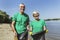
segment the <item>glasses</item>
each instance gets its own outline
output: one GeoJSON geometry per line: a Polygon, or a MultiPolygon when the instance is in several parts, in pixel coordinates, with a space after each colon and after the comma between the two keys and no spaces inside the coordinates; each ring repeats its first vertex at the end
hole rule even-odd
{"type": "Polygon", "coordinates": [[[33,16],[36,17],[40,17],[38,16],[33,16]]]}

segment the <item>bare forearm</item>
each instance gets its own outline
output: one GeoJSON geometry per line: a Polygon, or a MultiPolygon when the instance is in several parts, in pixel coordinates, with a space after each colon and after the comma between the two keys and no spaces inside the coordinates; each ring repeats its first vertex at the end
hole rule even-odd
{"type": "Polygon", "coordinates": [[[12,25],[12,29],[14,33],[15,30],[14,25],[12,25]]]}
{"type": "Polygon", "coordinates": [[[47,29],[45,25],[44,28],[45,31],[47,29]]]}
{"type": "Polygon", "coordinates": [[[15,26],[14,28],[15,21],[13,21],[11,26],[12,26],[13,33],[15,30],[15,26]]]}
{"type": "Polygon", "coordinates": [[[27,30],[32,31],[32,26],[31,28],[28,24],[27,26],[27,30]]]}

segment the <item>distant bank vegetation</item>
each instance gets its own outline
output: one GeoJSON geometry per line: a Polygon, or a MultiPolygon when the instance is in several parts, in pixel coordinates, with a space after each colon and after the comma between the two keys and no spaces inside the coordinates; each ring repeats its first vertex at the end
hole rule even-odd
{"type": "Polygon", "coordinates": [[[51,19],[45,19],[45,21],[55,21],[60,20],[60,18],[55,18],[51,19]]]}

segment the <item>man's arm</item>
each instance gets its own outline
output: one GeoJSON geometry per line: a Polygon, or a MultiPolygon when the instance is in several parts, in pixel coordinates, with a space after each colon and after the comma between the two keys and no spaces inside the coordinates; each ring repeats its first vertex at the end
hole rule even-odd
{"type": "Polygon", "coordinates": [[[11,24],[13,32],[15,32],[15,27],[14,29],[15,21],[12,21],[12,24],[11,24]]]}
{"type": "Polygon", "coordinates": [[[12,26],[11,24],[12,28],[13,32],[14,32],[14,36],[18,36],[17,35],[14,25],[15,25],[15,21],[12,21],[12,26]]]}

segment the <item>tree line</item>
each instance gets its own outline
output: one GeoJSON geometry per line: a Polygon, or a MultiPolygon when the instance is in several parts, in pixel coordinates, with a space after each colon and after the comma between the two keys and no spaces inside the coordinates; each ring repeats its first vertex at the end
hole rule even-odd
{"type": "Polygon", "coordinates": [[[11,21],[12,18],[9,18],[9,15],[5,12],[1,10],[0,11],[0,23],[11,23],[12,19],[11,21]]]}

